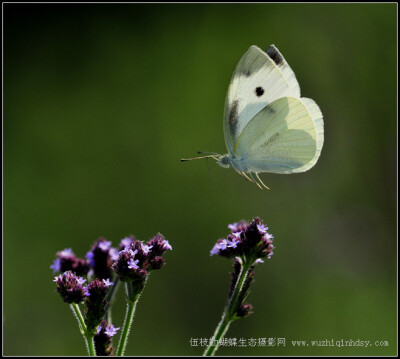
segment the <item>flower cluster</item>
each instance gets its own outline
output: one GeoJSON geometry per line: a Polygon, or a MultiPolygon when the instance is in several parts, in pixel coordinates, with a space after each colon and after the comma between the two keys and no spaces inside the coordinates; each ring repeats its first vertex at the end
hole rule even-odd
{"type": "Polygon", "coordinates": [[[103,279],[111,278],[112,274],[111,266],[117,257],[117,250],[111,247],[111,242],[103,238],[99,238],[92,247],[92,249],[86,254],[86,258],[87,258],[93,271],[94,277],[98,278],[103,279]]]}
{"type": "Polygon", "coordinates": [[[213,248],[210,252],[210,256],[217,254],[228,258],[237,257],[244,259],[254,260],[257,263],[262,263],[264,258],[270,258],[273,254],[273,235],[268,233],[268,229],[257,216],[250,222],[241,221],[237,223],[230,224],[228,227],[231,231],[227,238],[219,239],[213,248]]]}
{"type": "Polygon", "coordinates": [[[219,255],[228,258],[234,258],[233,268],[229,293],[228,298],[228,311],[226,315],[232,320],[250,315],[253,309],[251,305],[245,302],[250,292],[250,287],[254,280],[255,273],[254,270],[258,263],[263,263],[265,258],[270,258],[273,254],[273,235],[268,232],[268,229],[257,216],[249,222],[242,221],[228,225],[231,232],[225,239],[219,239],[211,251],[209,255],[219,255]]]}
{"type": "Polygon", "coordinates": [[[85,304],[86,308],[85,313],[85,320],[87,327],[89,331],[93,331],[98,325],[101,321],[105,314],[109,303],[106,299],[106,295],[109,287],[114,284],[108,279],[104,280],[95,279],[85,287],[86,298],[85,299],[85,304]]]}
{"type": "Polygon", "coordinates": [[[99,238],[95,243],[90,251],[86,255],[86,259],[77,258],[70,248],[57,252],[55,261],[50,267],[55,272],[62,272],[55,280],[57,284],[57,290],[61,295],[64,301],[71,303],[78,303],[84,300],[87,308],[87,320],[92,331],[94,325],[98,325],[107,308],[106,295],[109,286],[113,284],[110,280],[113,275],[111,268],[113,262],[116,258],[117,250],[111,247],[111,242],[107,241],[103,238],[99,238]],[[78,276],[84,276],[89,279],[95,278],[86,288],[81,285],[87,280],[78,276]]]}
{"type": "Polygon", "coordinates": [[[117,332],[121,328],[115,328],[112,324],[108,325],[107,321],[103,320],[97,329],[96,333],[94,337],[94,341],[96,353],[97,356],[113,356],[113,349],[111,339],[117,332]]]}
{"type": "Polygon", "coordinates": [[[88,294],[86,288],[82,286],[87,280],[76,275],[71,271],[67,271],[54,278],[56,279],[52,280],[56,283],[57,287],[57,291],[61,296],[65,302],[70,303],[79,303],[83,301],[88,294]]]}
{"type": "Polygon", "coordinates": [[[56,256],[58,257],[54,261],[54,263],[50,267],[54,273],[60,272],[62,273],[67,271],[71,271],[79,276],[85,275],[89,272],[90,266],[88,261],[80,258],[77,258],[74,254],[71,248],[57,252],[56,256]]]}
{"type": "Polygon", "coordinates": [[[57,258],[50,267],[55,272],[63,272],[53,280],[57,286],[57,290],[65,302],[69,303],[78,321],[81,332],[86,343],[89,355],[109,356],[113,354],[111,339],[120,328],[116,328],[104,319],[111,320],[111,305],[116,294],[119,281],[125,282],[126,299],[128,303],[127,307],[126,318],[117,350],[117,355],[123,355],[137,302],[143,289],[149,272],[163,267],[165,263],[163,256],[164,252],[173,248],[161,234],[157,235],[146,243],[136,240],[133,236],[122,239],[118,250],[112,247],[112,243],[103,238],[99,238],[86,255],[86,259],[80,259],[75,256],[71,249],[66,249],[57,253],[57,258]],[[84,316],[81,312],[81,306],[75,305],[84,302],[84,316]],[[82,285],[88,280],[87,286],[82,285]]]}
{"type": "Polygon", "coordinates": [[[124,238],[121,242],[119,256],[112,266],[112,267],[122,282],[143,282],[151,270],[160,269],[164,264],[164,259],[162,256],[166,250],[172,250],[172,248],[168,241],[161,234],[157,234],[155,237],[146,243],[135,239],[134,237],[124,238]]]}

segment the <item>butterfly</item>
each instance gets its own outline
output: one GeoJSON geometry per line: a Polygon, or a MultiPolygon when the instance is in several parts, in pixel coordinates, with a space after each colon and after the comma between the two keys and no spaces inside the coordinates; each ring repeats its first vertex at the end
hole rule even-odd
{"type": "Polygon", "coordinates": [[[286,174],[305,172],[315,165],[320,155],[324,140],[324,127],[322,114],[318,106],[312,99],[300,97],[300,88],[294,73],[278,49],[272,44],[265,52],[253,44],[238,62],[233,73],[226,98],[224,118],[224,137],[228,153],[224,155],[208,152],[206,156],[184,159],[180,161],[186,161],[194,159],[211,158],[215,159],[220,166],[227,168],[231,167],[241,175],[261,188],[269,189],[262,181],[258,174],[265,172],[271,173],[286,174]]]}

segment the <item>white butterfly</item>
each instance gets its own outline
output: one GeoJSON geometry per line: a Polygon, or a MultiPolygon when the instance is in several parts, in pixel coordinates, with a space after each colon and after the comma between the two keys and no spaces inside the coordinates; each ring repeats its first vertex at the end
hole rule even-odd
{"type": "MultiPolygon", "coordinates": [[[[231,166],[240,174],[259,186],[269,189],[261,180],[258,174],[262,172],[285,174],[304,172],[314,166],[320,155],[324,140],[323,117],[319,108],[313,100],[300,97],[300,88],[293,71],[275,46],[271,45],[265,52],[256,46],[251,46],[239,61],[234,71],[229,87],[226,99],[224,121],[224,135],[228,154],[223,155],[212,153],[207,156],[193,158],[214,158],[220,166],[227,168],[231,166]]],[[[184,161],[192,159],[181,159],[184,161]]]]}

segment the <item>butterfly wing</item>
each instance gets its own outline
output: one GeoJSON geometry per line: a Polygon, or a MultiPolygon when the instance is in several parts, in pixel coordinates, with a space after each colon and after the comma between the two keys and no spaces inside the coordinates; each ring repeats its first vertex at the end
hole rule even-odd
{"type": "Polygon", "coordinates": [[[233,154],[235,144],[241,132],[253,117],[266,106],[276,99],[287,96],[300,97],[300,88],[293,72],[283,57],[275,46],[271,45],[266,52],[255,46],[251,46],[238,62],[233,74],[228,91],[225,105],[224,128],[225,141],[229,153],[233,154]]]}
{"type": "Polygon", "coordinates": [[[283,97],[269,104],[256,115],[246,126],[240,134],[234,149],[235,157],[243,162],[247,172],[268,172],[284,174],[303,172],[308,170],[315,165],[320,155],[324,140],[323,123],[323,117],[319,108],[313,100],[306,98],[283,97]]]}
{"type": "Polygon", "coordinates": [[[300,88],[294,73],[286,61],[283,56],[275,46],[271,45],[266,52],[269,57],[273,60],[275,64],[281,72],[288,84],[292,91],[292,96],[300,99],[300,88]]]}

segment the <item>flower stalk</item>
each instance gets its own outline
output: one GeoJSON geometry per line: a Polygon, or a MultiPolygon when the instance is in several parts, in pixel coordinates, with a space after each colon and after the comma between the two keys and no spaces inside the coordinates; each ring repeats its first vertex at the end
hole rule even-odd
{"type": "Polygon", "coordinates": [[[234,258],[232,278],[228,300],[220,321],[208,346],[202,356],[213,356],[217,350],[229,327],[232,322],[237,319],[248,316],[252,311],[252,306],[245,303],[252,282],[254,277],[254,271],[256,264],[264,262],[264,258],[270,258],[273,254],[273,235],[267,232],[268,229],[257,216],[249,223],[242,221],[232,224],[227,227],[232,231],[225,239],[219,239],[211,251],[209,255],[218,255],[227,258],[234,258]]]}
{"type": "MultiPolygon", "coordinates": [[[[116,355],[119,356],[123,356],[126,348],[127,343],[127,339],[131,328],[137,303],[139,299],[140,295],[141,294],[137,294],[133,299],[133,301],[130,300],[128,296],[127,297],[127,308],[126,310],[124,322],[118,346],[116,355]]],[[[126,283],[127,288],[128,287],[130,283],[126,283]]]]}
{"type": "Polygon", "coordinates": [[[217,350],[220,344],[220,340],[224,338],[225,334],[229,328],[231,323],[238,318],[236,314],[239,306],[238,299],[244,296],[243,290],[244,284],[249,274],[251,266],[245,266],[247,267],[241,266],[240,272],[234,288],[230,296],[226,305],[220,321],[215,331],[213,336],[210,340],[209,345],[204,352],[203,356],[213,356],[217,350]]]}
{"type": "Polygon", "coordinates": [[[71,303],[70,305],[71,309],[73,312],[78,321],[78,324],[82,335],[83,335],[84,339],[88,352],[89,356],[96,356],[96,352],[95,350],[93,336],[94,338],[94,333],[89,332],[85,323],[84,318],[77,303],[71,303]]]}

